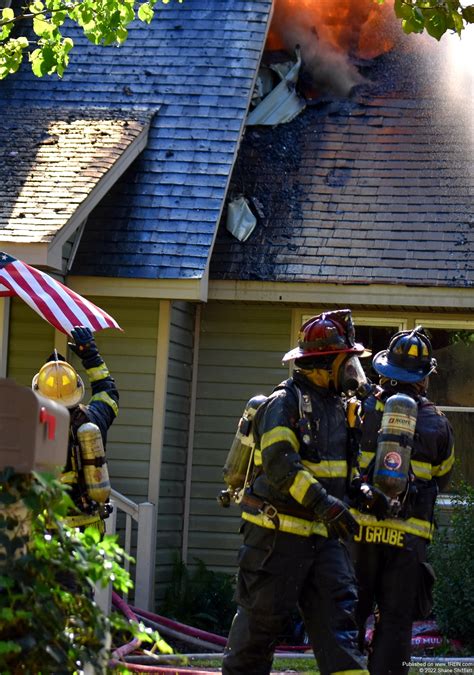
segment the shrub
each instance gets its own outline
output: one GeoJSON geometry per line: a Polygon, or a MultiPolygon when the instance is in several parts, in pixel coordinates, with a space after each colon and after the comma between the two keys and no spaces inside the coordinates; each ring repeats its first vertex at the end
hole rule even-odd
{"type": "Polygon", "coordinates": [[[183,562],[176,558],[174,562],[171,581],[166,591],[162,607],[162,613],[169,617],[197,628],[210,631],[222,635],[227,635],[235,610],[235,605],[233,601],[234,583],[234,577],[225,573],[210,571],[202,560],[195,559],[195,567],[190,571],[183,562]]]}
{"type": "Polygon", "coordinates": [[[445,636],[461,640],[468,649],[474,647],[474,487],[461,483],[457,494],[453,496],[453,505],[450,525],[437,531],[430,549],[430,556],[437,578],[434,589],[434,611],[439,627],[445,636]]]}
{"type": "Polygon", "coordinates": [[[97,529],[89,528],[83,533],[66,527],[63,520],[72,503],[64,488],[54,477],[43,474],[21,475],[6,468],[0,475],[0,671],[2,675],[10,673],[37,673],[39,665],[44,673],[76,673],[89,663],[97,673],[104,672],[109,657],[111,629],[139,635],[139,624],[133,625],[114,612],[110,617],[106,617],[94,601],[93,588],[98,583],[104,587],[111,581],[117,590],[124,591],[132,585],[128,574],[120,565],[125,554],[111,535],[101,539],[97,529]]]}

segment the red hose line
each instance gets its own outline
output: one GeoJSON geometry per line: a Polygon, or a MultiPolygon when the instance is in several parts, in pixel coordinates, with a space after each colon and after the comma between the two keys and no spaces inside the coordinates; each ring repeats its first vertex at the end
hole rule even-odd
{"type": "MultiPolygon", "coordinates": [[[[139,647],[141,645],[141,641],[137,638],[133,638],[130,642],[114,650],[112,654],[112,659],[109,663],[109,666],[118,665],[120,659],[129,654],[139,647]]],[[[139,623],[138,619],[128,605],[114,590],[112,593],[112,600],[114,605],[121,610],[125,617],[134,622],[139,623]]]]}

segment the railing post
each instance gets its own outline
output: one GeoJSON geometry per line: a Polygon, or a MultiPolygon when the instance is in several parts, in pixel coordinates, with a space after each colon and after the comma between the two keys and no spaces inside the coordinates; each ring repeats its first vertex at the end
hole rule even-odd
{"type": "MultiPolygon", "coordinates": [[[[98,584],[96,584],[94,596],[97,604],[106,616],[110,615],[112,600],[112,584],[110,583],[104,588],[98,584]]],[[[114,508],[109,516],[105,521],[105,526],[106,534],[115,534],[116,530],[116,519],[117,509],[112,499],[111,504],[114,508]]]]}
{"type": "Polygon", "coordinates": [[[154,603],[154,584],[155,564],[156,542],[156,514],[155,505],[150,502],[145,502],[138,505],[139,516],[138,520],[136,568],[135,583],[135,606],[141,609],[152,610],[154,603]]]}

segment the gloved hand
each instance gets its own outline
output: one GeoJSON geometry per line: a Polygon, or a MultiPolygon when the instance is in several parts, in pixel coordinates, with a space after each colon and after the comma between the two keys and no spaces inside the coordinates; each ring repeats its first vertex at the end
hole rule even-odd
{"type": "Polygon", "coordinates": [[[377,520],[382,520],[390,516],[391,507],[391,501],[381,490],[370,484],[356,479],[351,486],[351,496],[355,506],[358,510],[375,516],[377,520]]]}
{"type": "Polygon", "coordinates": [[[70,332],[74,342],[68,343],[68,345],[74,353],[78,355],[83,360],[87,360],[98,355],[98,350],[92,333],[89,328],[82,326],[77,326],[70,332]]]}
{"type": "Polygon", "coordinates": [[[327,527],[330,536],[345,539],[350,538],[359,531],[359,526],[357,522],[350,512],[348,508],[342,501],[331,495],[327,495],[325,502],[325,508],[324,513],[318,513],[322,518],[327,527]]]}

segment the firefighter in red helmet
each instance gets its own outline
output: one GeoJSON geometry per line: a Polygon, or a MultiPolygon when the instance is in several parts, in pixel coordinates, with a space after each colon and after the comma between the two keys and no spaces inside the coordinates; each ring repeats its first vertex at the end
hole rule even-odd
{"type": "Polygon", "coordinates": [[[301,326],[297,347],[283,356],[283,362],[294,361],[293,377],[280,384],[258,409],[254,421],[255,446],[250,484],[241,501],[243,542],[239,555],[239,569],[236,592],[237,610],[229,634],[223,661],[223,675],[267,675],[271,670],[274,650],[279,636],[296,606],[301,614],[322,675],[349,672],[355,675],[367,673],[364,658],[357,647],[357,628],[354,615],[357,597],[355,577],[345,541],[359,528],[344,501],[350,479],[348,424],[341,394],[345,390],[355,391],[365,378],[358,357],[364,353],[364,346],[356,343],[350,309],[326,312],[312,318],[301,326]]]}
{"type": "Polygon", "coordinates": [[[362,476],[354,485],[354,500],[362,512],[358,517],[361,526],[353,545],[356,572],[359,584],[359,601],[356,615],[359,627],[359,647],[364,648],[366,621],[375,610],[376,620],[373,638],[369,647],[369,670],[372,675],[405,675],[409,670],[413,620],[427,618],[431,609],[431,587],[434,580],[433,573],[427,562],[427,546],[432,536],[434,507],[437,494],[447,486],[454,461],[454,444],[452,430],[446,416],[426,397],[429,375],[435,371],[436,361],[432,355],[432,345],[421,325],[412,330],[401,331],[393,336],[387,348],[374,356],[373,366],[380,376],[380,383],[363,402],[363,412],[360,465],[362,476]],[[383,412],[393,408],[392,401],[402,400],[401,394],[408,398],[413,410],[413,435],[405,433],[410,421],[403,413],[399,419],[407,427],[397,433],[397,419],[383,412]],[[405,487],[395,499],[381,480],[375,500],[370,498],[373,483],[379,472],[383,476],[403,478],[405,487]],[[401,456],[408,451],[409,460],[407,474],[403,476],[401,456]],[[380,458],[385,445],[391,450],[381,462],[380,458]],[[393,421],[396,425],[391,429],[384,428],[393,421]]]}
{"type": "Polygon", "coordinates": [[[89,526],[96,527],[102,534],[105,530],[104,520],[109,514],[108,496],[110,489],[105,454],[107,431],[118,413],[119,394],[114,381],[98,350],[92,333],[88,327],[77,326],[70,332],[74,341],[67,345],[81,360],[91,385],[92,396],[87,405],[81,403],[85,393],[84,383],[74,368],[55,350],[32,380],[32,390],[63,405],[69,409],[71,419],[67,458],[67,463],[60,478],[62,483],[70,486],[70,495],[78,510],[65,518],[66,524],[83,529],[89,526]]]}

